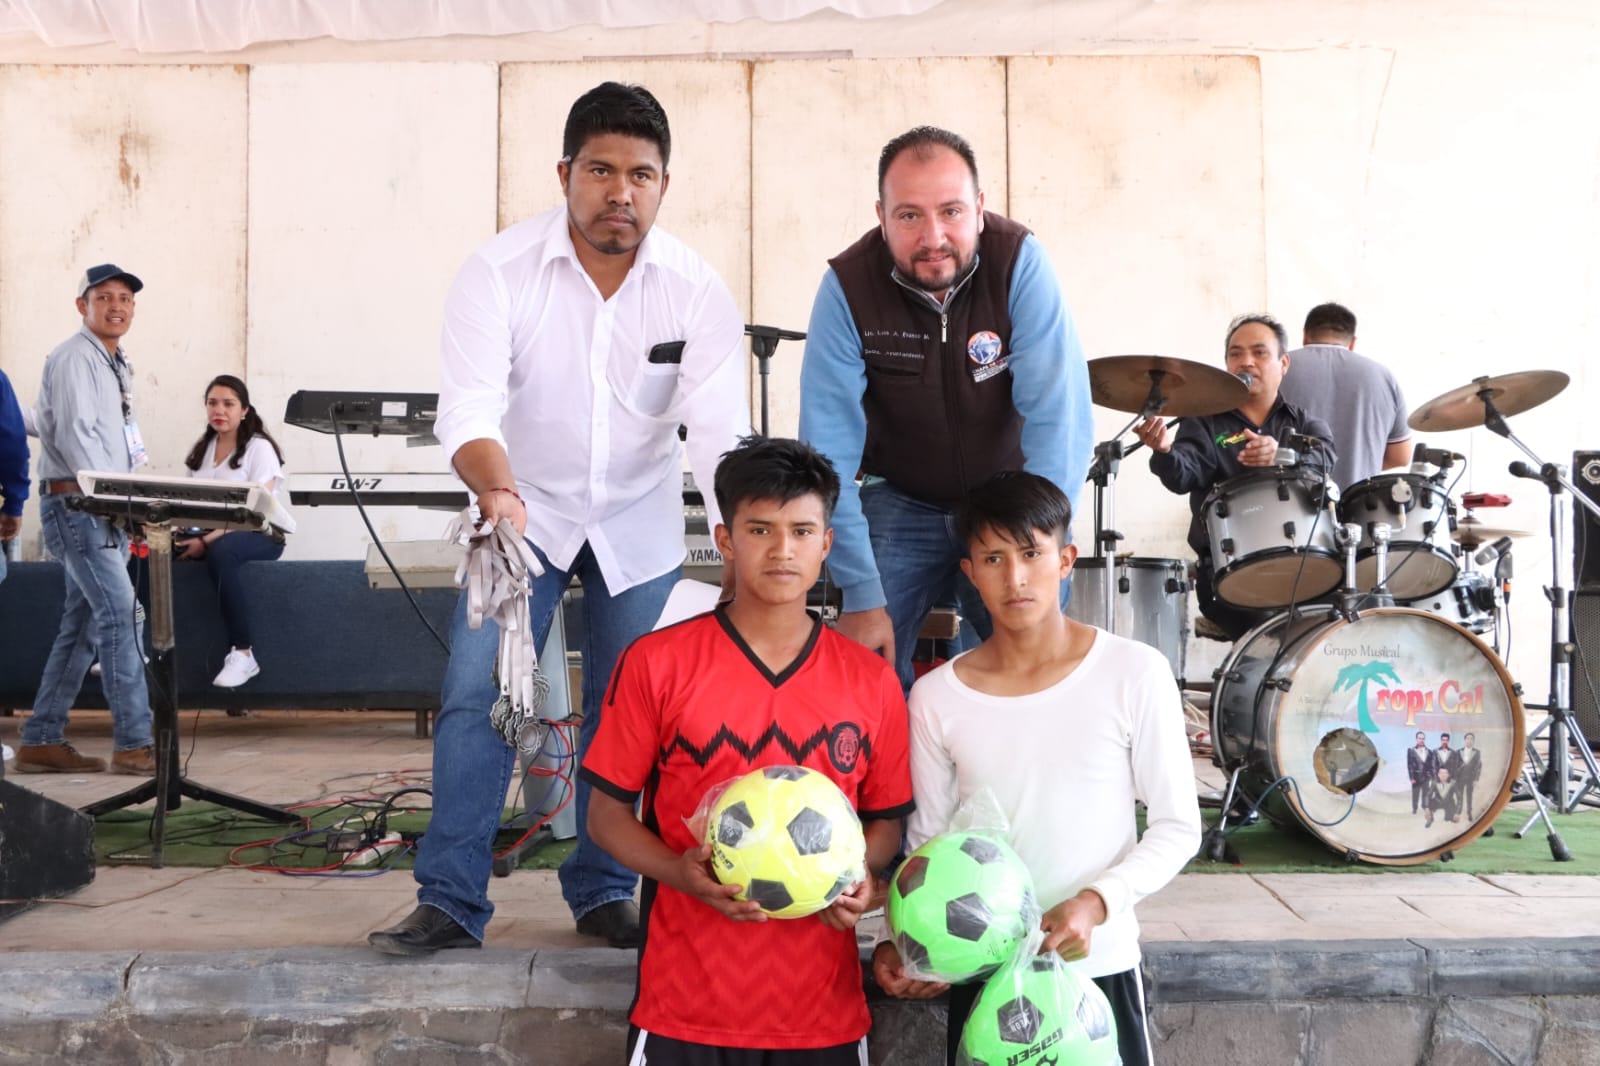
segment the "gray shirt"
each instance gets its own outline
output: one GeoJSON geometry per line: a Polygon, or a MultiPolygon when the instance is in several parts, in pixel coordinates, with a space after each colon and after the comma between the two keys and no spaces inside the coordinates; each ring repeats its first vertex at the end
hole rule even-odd
{"type": "Polygon", "coordinates": [[[1332,430],[1337,458],[1332,476],[1342,490],[1382,471],[1386,446],[1410,438],[1405,400],[1394,375],[1382,364],[1337,345],[1317,344],[1289,352],[1290,365],[1279,389],[1282,399],[1325,421],[1332,430]]]}
{"type": "Polygon", "coordinates": [[[114,362],[99,340],[85,326],[51,352],[46,360],[35,416],[41,444],[38,474],[44,480],[74,479],[80,470],[128,472],[131,466],[124,429],[123,398],[117,370],[131,389],[132,373],[120,351],[114,362]]]}

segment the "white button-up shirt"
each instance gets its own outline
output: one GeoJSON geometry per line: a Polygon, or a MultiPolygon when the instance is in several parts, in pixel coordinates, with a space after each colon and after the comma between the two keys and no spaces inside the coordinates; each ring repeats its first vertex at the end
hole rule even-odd
{"type": "Polygon", "coordinates": [[[702,258],[660,228],[650,229],[624,282],[606,301],[575,257],[564,205],[505,229],[478,249],[461,268],[447,300],[441,347],[440,407],[434,430],[448,457],[474,439],[492,439],[505,446],[528,516],[527,535],[559,569],[569,567],[587,540],[613,594],[672,571],[685,557],[679,427],[686,426],[688,459],[713,524],[720,520],[711,491],[716,463],[750,428],[742,317],[727,287],[702,258]],[[649,362],[652,349],[682,341],[681,362],[649,362]]]}

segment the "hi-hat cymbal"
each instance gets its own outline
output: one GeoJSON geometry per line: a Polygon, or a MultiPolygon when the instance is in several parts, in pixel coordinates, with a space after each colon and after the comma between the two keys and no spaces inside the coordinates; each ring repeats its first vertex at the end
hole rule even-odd
{"type": "Polygon", "coordinates": [[[1481,393],[1486,389],[1500,415],[1511,416],[1533,408],[1551,399],[1565,389],[1570,380],[1568,375],[1560,371],[1530,370],[1491,377],[1483,376],[1475,379],[1469,384],[1449,391],[1425,403],[1411,414],[1408,420],[1409,428],[1425,431],[1444,431],[1477,427],[1486,424],[1486,408],[1481,393]]]}
{"type": "Polygon", "coordinates": [[[1240,380],[1220,368],[1188,360],[1154,355],[1114,355],[1089,360],[1088,365],[1093,402],[1101,406],[1132,413],[1144,413],[1154,386],[1163,401],[1158,413],[1167,418],[1214,414],[1232,409],[1247,401],[1248,389],[1240,380]]]}
{"type": "Polygon", "coordinates": [[[1455,529],[1451,532],[1452,538],[1466,547],[1476,547],[1504,537],[1515,539],[1533,536],[1532,531],[1518,528],[1494,526],[1488,525],[1473,517],[1469,516],[1458,521],[1455,529]]]}

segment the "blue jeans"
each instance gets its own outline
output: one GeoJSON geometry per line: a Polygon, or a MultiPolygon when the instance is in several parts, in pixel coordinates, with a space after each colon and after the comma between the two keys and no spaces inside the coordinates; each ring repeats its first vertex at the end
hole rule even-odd
{"type": "MultiPolygon", "coordinates": [[[[433,812],[414,867],[419,902],[440,909],[480,941],[494,910],[487,896],[493,846],[517,756],[490,724],[488,711],[499,694],[492,673],[500,636],[492,622],[475,631],[467,624],[466,599],[463,594],[451,624],[451,651],[434,731],[433,812]]],[[[607,588],[591,549],[585,544],[568,570],[555,570],[535,547],[546,573],[532,582],[529,607],[540,652],[562,595],[575,575],[584,589],[583,622],[579,643],[583,664],[582,720],[578,742],[579,764],[599,726],[602,701],[616,661],[628,644],[653,628],[680,573],[679,569],[613,596],[607,588]]],[[[558,871],[564,896],[575,918],[607,903],[632,899],[638,877],[589,840],[586,821],[591,785],[578,779],[574,793],[578,846],[558,871]]]]}
{"type": "Polygon", "coordinates": [[[47,551],[64,565],[65,598],[60,629],[43,671],[32,714],[21,732],[22,744],[29,746],[63,743],[69,711],[97,654],[102,664],[101,683],[112,712],[114,750],[123,751],[152,745],[151,715],[142,654],[135,624],[135,593],[127,570],[128,546],[126,535],[103,519],[67,509],[61,496],[45,495],[40,502],[40,519],[47,551]]]}
{"type": "MultiPolygon", "coordinates": [[[[968,624],[983,641],[993,632],[990,616],[975,588],[959,569],[968,547],[958,537],[952,512],[913,498],[881,480],[861,488],[861,506],[868,523],[870,539],[894,632],[895,669],[903,689],[908,692],[913,680],[912,661],[918,634],[930,609],[949,600],[952,587],[965,630],[968,624]]],[[[1062,583],[1061,604],[1063,611],[1070,597],[1070,583],[1062,583]]],[[[971,645],[968,639],[957,646],[971,645]]]]}
{"type": "Polygon", "coordinates": [[[248,649],[252,647],[248,612],[240,571],[246,562],[275,560],[281,557],[285,546],[266,534],[252,531],[232,531],[221,536],[208,546],[204,559],[218,594],[225,627],[230,645],[235,648],[248,649]]]}

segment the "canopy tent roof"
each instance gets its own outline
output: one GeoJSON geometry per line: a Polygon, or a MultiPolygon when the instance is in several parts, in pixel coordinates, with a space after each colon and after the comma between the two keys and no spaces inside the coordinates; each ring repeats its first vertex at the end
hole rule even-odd
{"type": "Polygon", "coordinates": [[[639,27],[686,21],[729,23],[749,19],[783,22],[828,9],[861,19],[916,14],[936,6],[941,0],[0,0],[0,37],[30,35],[52,47],[75,47],[111,43],[125,50],[146,54],[236,51],[257,44],[330,37],[345,41],[390,41],[451,36],[493,36],[556,31],[587,25],[606,28],[639,27]]]}

